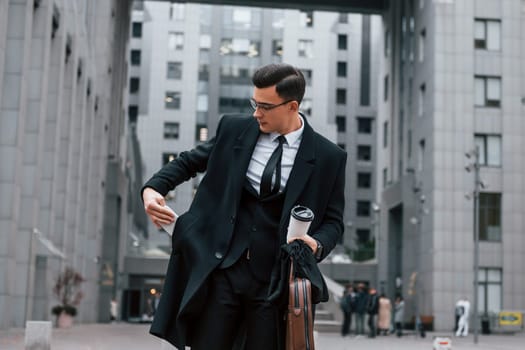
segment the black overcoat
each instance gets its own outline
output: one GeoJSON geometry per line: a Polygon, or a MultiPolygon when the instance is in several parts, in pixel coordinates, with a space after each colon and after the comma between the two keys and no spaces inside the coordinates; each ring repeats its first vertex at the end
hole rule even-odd
{"type": "MultiPolygon", "coordinates": [[[[199,186],[189,210],[177,219],[172,238],[172,250],[159,307],[150,330],[151,333],[164,339],[181,349],[191,344],[193,323],[203,308],[206,297],[206,282],[209,275],[219,264],[227,252],[232,236],[248,165],[260,132],[257,121],[252,117],[226,116],[221,119],[214,138],[190,151],[181,153],[176,159],[167,164],[143,186],[151,187],[163,195],[200,172],[207,171],[199,186]]],[[[306,121],[301,142],[287,185],[283,209],[279,226],[280,245],[285,243],[290,210],[294,206],[299,204],[312,208],[315,218],[308,233],[323,244],[323,258],[330,252],[339,240],[343,232],[344,190],[346,153],[327,139],[315,132],[306,121]]],[[[279,254],[276,249],[275,258],[276,262],[272,278],[277,278],[279,254]]]]}

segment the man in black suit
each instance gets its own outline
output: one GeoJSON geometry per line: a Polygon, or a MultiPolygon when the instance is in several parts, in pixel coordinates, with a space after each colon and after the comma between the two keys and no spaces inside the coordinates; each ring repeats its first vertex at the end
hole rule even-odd
{"type": "Polygon", "coordinates": [[[231,350],[239,329],[243,326],[246,333],[246,350],[277,349],[283,338],[281,328],[283,317],[282,310],[267,301],[269,283],[279,277],[279,247],[285,243],[291,208],[299,204],[311,208],[315,216],[308,233],[302,240],[307,244],[318,261],[323,259],[339,241],[343,231],[344,189],[346,153],[313,130],[298,109],[304,95],[305,80],[300,70],[286,64],[271,64],[257,69],[252,79],[255,86],[250,101],[254,109],[253,118],[226,116],[221,119],[214,138],[190,151],[182,153],[153,176],[144,186],[142,196],[147,214],[156,226],[172,223],[174,217],[165,207],[164,196],[176,186],[201,172],[206,171],[188,211],[177,219],[172,238],[172,251],[160,304],[150,331],[154,334],[167,340],[180,349],[187,345],[196,350],[210,349],[231,350]]]}

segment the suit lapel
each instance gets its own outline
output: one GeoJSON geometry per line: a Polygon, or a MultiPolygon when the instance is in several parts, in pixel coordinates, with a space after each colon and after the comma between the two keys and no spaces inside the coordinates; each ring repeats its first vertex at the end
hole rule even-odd
{"type": "Polygon", "coordinates": [[[286,231],[284,226],[288,219],[291,209],[295,205],[298,198],[302,192],[314,168],[315,162],[314,132],[313,130],[306,121],[306,117],[302,117],[305,121],[305,125],[300,146],[294,162],[290,176],[287,182],[287,187],[279,229],[281,242],[280,243],[285,243],[286,231]]]}

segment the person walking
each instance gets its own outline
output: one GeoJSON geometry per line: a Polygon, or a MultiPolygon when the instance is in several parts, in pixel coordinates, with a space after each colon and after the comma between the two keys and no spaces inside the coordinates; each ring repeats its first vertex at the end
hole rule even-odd
{"type": "Polygon", "coordinates": [[[377,331],[376,317],[378,313],[379,307],[379,299],[375,288],[370,288],[369,293],[367,304],[368,321],[369,333],[369,338],[375,338],[377,331]]]}
{"type": "Polygon", "coordinates": [[[353,310],[355,306],[355,294],[353,290],[353,286],[351,284],[347,284],[340,302],[340,307],[343,314],[343,321],[342,326],[341,333],[343,337],[350,333],[351,326],[351,322],[353,310]]]}
{"type": "Polygon", "coordinates": [[[386,294],[382,294],[379,298],[378,317],[378,334],[388,335],[391,327],[392,309],[392,305],[389,299],[384,295],[386,294]]]}
{"type": "Polygon", "coordinates": [[[344,193],[346,152],[313,130],[299,108],[305,92],[305,79],[300,69],[287,64],[267,64],[256,70],[252,78],[254,89],[249,102],[254,110],[253,116],[225,116],[220,119],[215,137],[190,151],[183,152],[150,178],[142,188],[142,198],[148,218],[158,227],[175,223],[172,235],[172,249],[162,294],[150,331],[180,349],[190,346],[192,350],[231,350],[242,328],[246,348],[252,350],[272,350],[284,343],[284,318],[285,306],[267,301],[269,286],[282,285],[280,254],[282,245],[286,244],[287,230],[291,209],[298,204],[310,208],[315,216],[306,235],[300,238],[318,262],[324,259],[339,241],[343,233],[344,193]],[[205,172],[188,211],[175,219],[174,213],[167,208],[164,197],[177,186],[203,172],[205,172]]]}
{"type": "Polygon", "coordinates": [[[401,295],[397,295],[395,300],[394,311],[394,322],[396,334],[399,337],[403,336],[402,335],[403,326],[404,318],[404,301],[402,296],[401,295]]]}
{"type": "Polygon", "coordinates": [[[459,301],[457,305],[458,307],[459,305],[459,313],[458,328],[456,332],[456,336],[462,336],[464,337],[468,335],[469,327],[469,318],[470,304],[469,300],[465,297],[459,301]]]}
{"type": "Polygon", "coordinates": [[[367,306],[368,296],[365,290],[365,286],[363,283],[359,283],[357,287],[357,291],[355,301],[356,335],[364,335],[364,323],[365,315],[367,310],[366,308],[367,306]]]}

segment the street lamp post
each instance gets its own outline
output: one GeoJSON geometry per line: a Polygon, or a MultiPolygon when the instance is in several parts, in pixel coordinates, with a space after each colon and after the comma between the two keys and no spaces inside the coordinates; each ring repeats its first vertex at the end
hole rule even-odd
{"type": "Polygon", "coordinates": [[[372,203],[371,207],[374,213],[374,222],[375,248],[374,246],[375,252],[376,264],[377,268],[376,275],[377,278],[376,283],[376,288],[379,288],[381,278],[380,277],[379,266],[380,266],[379,262],[380,258],[380,237],[381,233],[380,220],[380,215],[381,209],[380,205],[376,203],[372,203]]]}
{"type": "Polygon", "coordinates": [[[473,150],[464,154],[468,159],[473,158],[472,162],[465,167],[466,172],[474,171],[474,188],[473,192],[474,210],[473,216],[474,236],[474,259],[473,300],[474,335],[474,343],[478,344],[478,332],[479,334],[478,320],[479,316],[478,303],[479,254],[479,199],[480,187],[484,187],[484,185],[480,178],[479,151],[479,146],[475,146],[473,150]]]}

